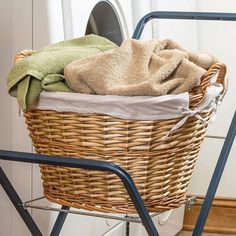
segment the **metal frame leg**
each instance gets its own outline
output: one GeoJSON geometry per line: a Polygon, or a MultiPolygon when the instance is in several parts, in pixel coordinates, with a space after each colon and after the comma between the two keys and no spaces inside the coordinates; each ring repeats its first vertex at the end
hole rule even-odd
{"type": "MultiPolygon", "coordinates": [[[[56,220],[53,228],[51,232],[50,236],[55,236],[60,234],[62,228],[68,214],[67,212],[60,212],[58,215],[57,219],[56,220]]],[[[67,206],[62,206],[61,209],[64,210],[68,210],[71,208],[67,206]]]]}
{"type": "Polygon", "coordinates": [[[0,183],[14,206],[18,212],[22,219],[33,236],[43,236],[36,224],[29,213],[28,210],[23,208],[23,204],[20,198],[7,177],[1,167],[0,168],[0,183]]]}
{"type": "Polygon", "coordinates": [[[125,229],[126,235],[124,236],[130,236],[130,222],[125,222],[125,229]]]}
{"type": "Polygon", "coordinates": [[[116,174],[120,178],[124,185],[129,195],[146,230],[149,236],[159,236],[156,228],[153,222],[135,185],[132,179],[127,172],[115,164],[103,161],[88,160],[75,158],[67,158],[56,156],[52,156],[44,155],[29,153],[9,151],[0,150],[0,159],[7,160],[23,162],[32,163],[52,165],[58,166],[62,166],[78,168],[101,171],[107,171],[116,174]]]}
{"type": "MultiPolygon", "coordinates": [[[[41,232],[32,217],[29,213],[28,210],[23,207],[23,203],[12,185],[4,172],[0,166],[0,183],[14,206],[18,212],[22,219],[33,236],[43,236],[41,232]]],[[[52,231],[50,235],[51,236],[57,236],[59,235],[68,213],[64,212],[60,212],[53,227],[52,231]]],[[[64,206],[60,209],[69,210],[70,207],[64,206]]]]}
{"type": "Polygon", "coordinates": [[[193,232],[193,236],[199,236],[201,235],[207,219],[211,206],[221,178],[226,163],[232,146],[233,144],[236,133],[236,112],[235,112],[229,129],[223,146],[216,166],[209,186],[207,192],[205,199],[201,208],[200,215],[199,213],[198,219],[193,232]]]}

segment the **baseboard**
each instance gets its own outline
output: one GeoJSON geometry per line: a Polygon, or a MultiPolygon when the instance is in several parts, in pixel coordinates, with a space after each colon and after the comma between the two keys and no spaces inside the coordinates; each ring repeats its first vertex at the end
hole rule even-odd
{"type": "MultiPolygon", "coordinates": [[[[216,233],[225,234],[236,234],[236,198],[226,198],[216,197],[213,202],[213,204],[208,217],[206,224],[204,228],[204,232],[216,233]]],[[[183,230],[190,231],[194,229],[199,212],[200,212],[201,204],[200,202],[196,202],[191,208],[190,210],[185,210],[184,222],[183,226],[183,230]]],[[[196,197],[202,201],[203,201],[204,197],[200,196],[196,197]]]]}

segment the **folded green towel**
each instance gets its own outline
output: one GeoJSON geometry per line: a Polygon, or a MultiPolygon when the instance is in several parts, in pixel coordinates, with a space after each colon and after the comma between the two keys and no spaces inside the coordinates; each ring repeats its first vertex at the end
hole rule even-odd
{"type": "Polygon", "coordinates": [[[9,94],[17,98],[19,105],[23,111],[29,110],[36,100],[42,90],[70,92],[72,91],[66,83],[66,78],[62,75],[64,67],[75,60],[85,57],[117,47],[118,46],[105,38],[94,35],[88,35],[83,37],[75,39],[60,42],[49,46],[43,49],[38,51],[30,56],[24,58],[16,63],[10,72],[7,79],[7,85],[9,94]]]}

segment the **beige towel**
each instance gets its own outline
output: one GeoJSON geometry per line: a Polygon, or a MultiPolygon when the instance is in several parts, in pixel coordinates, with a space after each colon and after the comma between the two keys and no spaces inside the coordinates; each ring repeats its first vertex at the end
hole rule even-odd
{"type": "Polygon", "coordinates": [[[211,65],[218,60],[209,55],[205,54],[190,53],[185,50],[176,43],[170,40],[153,40],[146,42],[131,39],[124,41],[122,45],[118,48],[107,51],[99,54],[75,61],[66,66],[64,70],[64,74],[67,79],[70,86],[74,91],[82,93],[106,95],[141,96],[156,96],[168,94],[177,94],[183,92],[190,91],[200,84],[200,80],[202,76],[211,65]]]}

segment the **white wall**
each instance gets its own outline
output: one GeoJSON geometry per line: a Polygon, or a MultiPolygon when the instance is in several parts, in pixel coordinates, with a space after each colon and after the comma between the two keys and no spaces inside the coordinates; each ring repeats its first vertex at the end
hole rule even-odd
{"type": "MultiPolygon", "coordinates": [[[[0,108],[1,112],[0,119],[0,149],[16,150],[21,151],[30,151],[31,147],[27,132],[23,122],[23,118],[19,116],[19,111],[18,106],[15,101],[7,94],[6,83],[6,77],[12,65],[14,56],[16,53],[25,48],[32,48],[32,0],[26,0],[21,2],[16,0],[2,0],[0,3],[0,25],[1,29],[0,44],[1,57],[0,66],[1,79],[0,82],[0,108]]],[[[30,235],[16,211],[11,205],[8,199],[2,189],[0,189],[0,227],[1,231],[0,234],[8,236],[13,235],[30,235]]],[[[0,161],[1,166],[6,172],[12,183],[21,194],[23,200],[29,199],[31,196],[31,166],[26,164],[11,163],[4,161],[0,161]]]]}
{"type": "MultiPolygon", "coordinates": [[[[233,115],[236,107],[236,98],[235,94],[236,88],[236,65],[235,67],[236,55],[234,52],[236,51],[236,31],[234,30],[236,27],[236,22],[200,21],[202,22],[198,22],[198,30],[197,39],[199,51],[211,53],[219,58],[222,62],[226,64],[228,71],[226,77],[229,81],[229,86],[228,91],[221,106],[218,111],[217,116],[217,120],[209,127],[208,135],[213,135],[225,137],[233,115]]],[[[223,139],[217,139],[207,138],[204,142],[200,157],[195,170],[193,178],[190,185],[189,192],[195,194],[204,195],[206,191],[216,163],[218,157],[223,144],[223,139]]],[[[236,198],[236,188],[232,187],[236,178],[236,174],[235,170],[236,164],[236,146],[235,142],[233,147],[220,184],[217,192],[217,196],[230,197],[236,198]]],[[[228,0],[224,1],[218,0],[213,1],[209,0],[199,0],[195,2],[197,11],[228,12],[236,13],[236,1],[232,0],[228,0]]]]}
{"type": "MultiPolygon", "coordinates": [[[[192,50],[197,50],[197,25],[195,21],[183,20],[153,19],[153,37],[163,39],[169,38],[177,42],[187,49],[192,50]]],[[[170,0],[151,0],[152,9],[156,9],[160,11],[195,11],[195,0],[180,0],[176,1],[170,0]]]]}
{"type": "MultiPolygon", "coordinates": [[[[132,15],[133,27],[135,28],[141,18],[146,14],[147,14],[153,9],[151,5],[151,1],[143,0],[138,0],[140,1],[134,0],[132,0],[132,7],[133,11],[132,15]]],[[[150,40],[152,37],[152,24],[149,22],[148,22],[145,27],[140,38],[143,40],[150,40]]]]}
{"type": "MultiPolygon", "coordinates": [[[[0,108],[1,112],[0,119],[0,149],[6,149],[11,150],[11,119],[8,118],[11,117],[11,98],[7,95],[6,88],[6,80],[5,80],[7,73],[10,68],[11,60],[11,43],[9,40],[11,37],[11,32],[8,28],[8,24],[4,24],[0,23],[0,30],[1,34],[0,39],[0,51],[2,56],[0,58],[0,108]]],[[[0,220],[0,227],[2,231],[6,233],[6,235],[11,235],[11,228],[9,224],[11,221],[12,214],[11,213],[11,205],[7,197],[0,186],[0,213],[1,211],[0,220]]],[[[7,0],[3,0],[5,1],[0,1],[0,22],[10,23],[11,15],[11,2],[7,0]]],[[[12,171],[11,164],[7,162],[0,161],[0,165],[9,177],[10,179],[12,171]]]]}
{"type": "MultiPolygon", "coordinates": [[[[15,0],[12,0],[12,13],[11,17],[12,41],[11,47],[12,51],[11,57],[13,58],[17,53],[23,49],[28,48],[32,48],[32,0],[24,0],[23,2],[15,0]]],[[[23,114],[19,115],[19,108],[17,103],[15,99],[12,99],[12,131],[11,135],[12,143],[12,150],[31,152],[31,144],[30,140],[28,136],[28,132],[24,123],[23,114]]],[[[12,162],[12,182],[18,192],[20,193],[23,200],[31,199],[31,185],[32,165],[21,163],[12,162]]],[[[24,226],[22,228],[22,220],[16,212],[14,208],[12,208],[12,235],[30,235],[28,229],[24,226]]]]}

